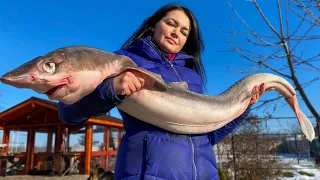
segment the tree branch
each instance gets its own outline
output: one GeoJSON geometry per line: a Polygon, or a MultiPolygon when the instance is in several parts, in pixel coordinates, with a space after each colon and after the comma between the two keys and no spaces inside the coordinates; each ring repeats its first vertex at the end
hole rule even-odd
{"type": "MultiPolygon", "coordinates": [[[[290,7],[289,8],[290,10],[299,17],[305,20],[311,24],[313,25],[313,24],[320,27],[320,24],[316,24],[320,22],[313,22],[304,16],[301,15],[301,14],[294,10],[290,7]]],[[[304,11],[305,14],[309,14],[308,13],[304,11]]]]}
{"type": "Polygon", "coordinates": [[[320,78],[318,77],[315,78],[311,80],[301,84],[301,87],[302,85],[304,89],[306,87],[315,81],[320,80],[320,78]]]}
{"type": "Polygon", "coordinates": [[[254,31],[247,23],[239,14],[233,7],[230,2],[229,0],[226,0],[230,7],[237,16],[242,22],[250,31],[253,35],[254,36],[258,39],[264,43],[272,46],[277,45],[272,43],[271,43],[265,40],[254,31]]]}
{"type": "Polygon", "coordinates": [[[294,30],[292,34],[287,37],[288,40],[295,35],[302,26],[302,25],[305,20],[305,18],[307,14],[305,13],[299,24],[295,30],[294,30]]]}
{"type": "Polygon", "coordinates": [[[284,37],[283,28],[282,15],[280,5],[280,0],[277,0],[277,6],[279,18],[280,29],[280,33],[282,38],[284,37]]]}
{"type": "Polygon", "coordinates": [[[280,46],[283,44],[280,42],[272,44],[264,44],[266,43],[263,44],[255,42],[251,39],[248,37],[243,33],[239,31],[237,32],[244,37],[247,41],[255,45],[260,46],[266,46],[264,47],[269,46],[267,47],[274,46],[280,46]]]}
{"type": "Polygon", "coordinates": [[[283,40],[283,38],[275,29],[271,24],[262,11],[260,7],[256,1],[257,0],[252,0],[254,3],[259,12],[263,19],[267,24],[269,27],[275,34],[280,40],[283,40]]]}
{"type": "Polygon", "coordinates": [[[263,64],[260,64],[266,67],[272,71],[279,74],[280,75],[281,75],[290,79],[292,79],[292,77],[286,74],[282,73],[279,71],[270,66],[265,63],[261,62],[263,64]]]}
{"type": "Polygon", "coordinates": [[[300,0],[296,0],[299,2],[300,6],[298,5],[294,2],[292,2],[296,5],[298,6],[296,7],[301,7],[299,8],[303,10],[303,11],[308,13],[308,15],[309,15],[316,20],[316,22],[320,24],[320,20],[315,13],[314,13],[309,9],[311,8],[306,7],[300,0]]]}
{"type": "Polygon", "coordinates": [[[305,33],[298,41],[295,45],[291,50],[291,52],[293,52],[297,46],[301,43],[303,38],[313,29],[315,25],[312,25],[305,33]]]}

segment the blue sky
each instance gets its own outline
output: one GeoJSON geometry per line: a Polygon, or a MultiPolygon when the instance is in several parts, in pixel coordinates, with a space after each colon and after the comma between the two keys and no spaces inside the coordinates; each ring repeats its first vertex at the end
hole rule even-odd
{"type": "MultiPolygon", "coordinates": [[[[0,70],[1,75],[27,61],[61,47],[72,45],[83,45],[96,47],[109,51],[116,51],[144,20],[163,5],[171,1],[121,1],[85,1],[79,0],[64,1],[60,0],[52,1],[23,1],[13,0],[1,2],[0,11],[0,59],[1,63],[0,70]]],[[[207,95],[218,95],[244,76],[249,75],[231,71],[227,68],[246,69],[250,68],[250,63],[234,53],[222,53],[216,51],[230,49],[220,36],[216,34],[212,27],[213,25],[220,31],[230,30],[230,17],[233,16],[234,27],[243,30],[244,26],[237,20],[225,1],[209,1],[175,1],[190,8],[195,14],[200,24],[205,44],[205,51],[203,55],[203,61],[207,75],[207,95]]],[[[3,111],[33,96],[48,99],[44,96],[27,89],[19,89],[0,83],[0,111],[3,111]]],[[[252,3],[247,1],[237,1],[232,2],[239,12],[252,26],[256,31],[265,35],[270,35],[270,31],[262,22],[252,3]]],[[[275,0],[272,4],[261,3],[262,7],[271,21],[278,29],[278,20],[276,16],[275,0]]],[[[312,103],[319,110],[320,105],[319,98],[315,92],[319,87],[319,81],[307,87],[306,92],[312,103]]],[[[284,102],[280,101],[279,107],[275,112],[274,116],[295,116],[288,106],[283,106],[284,102]]],[[[315,53],[320,44],[317,42],[310,45],[303,44],[299,50],[303,51],[305,56],[315,53]]],[[[313,73],[298,70],[299,79],[303,82],[319,76],[319,72],[313,73]]],[[[268,121],[268,126],[274,130],[281,130],[296,119],[281,122],[282,127],[274,120],[268,121]]],[[[299,101],[302,109],[307,115],[311,114],[300,98],[299,101]]],[[[268,92],[261,99],[276,97],[278,93],[268,92]]],[[[260,47],[251,47],[254,50],[268,54],[268,50],[260,47]]],[[[273,61],[272,65],[282,65],[284,61],[273,61]]],[[[113,109],[111,112],[114,116],[119,117],[117,110],[113,109]]],[[[297,18],[293,18],[290,22],[298,24],[297,18]]],[[[241,44],[241,47],[250,47],[246,44],[241,44]]],[[[258,72],[270,72],[263,69],[258,72]]],[[[260,110],[258,115],[264,115],[260,110]]]]}

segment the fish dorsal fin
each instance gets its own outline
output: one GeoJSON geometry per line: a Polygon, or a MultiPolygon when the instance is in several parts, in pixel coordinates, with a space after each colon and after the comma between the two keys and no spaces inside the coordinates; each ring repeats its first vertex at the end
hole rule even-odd
{"type": "Polygon", "coordinates": [[[130,71],[136,75],[137,76],[144,79],[145,81],[145,83],[144,88],[149,89],[150,89],[163,92],[167,90],[169,87],[163,80],[161,76],[157,74],[151,72],[141,68],[135,67],[126,67],[126,70],[124,71],[130,71]],[[139,75],[136,74],[138,73],[139,75]],[[134,72],[135,71],[137,72],[134,72]]]}
{"type": "Polygon", "coordinates": [[[147,89],[150,89],[160,91],[166,91],[169,87],[164,81],[161,76],[161,75],[154,73],[139,67],[134,63],[134,61],[129,58],[123,55],[121,60],[123,61],[121,65],[122,66],[120,74],[121,73],[126,71],[130,71],[133,73],[137,76],[144,79],[145,81],[145,86],[143,86],[147,89]]]}
{"type": "Polygon", "coordinates": [[[169,86],[176,87],[184,90],[188,90],[188,86],[187,82],[183,81],[184,82],[174,82],[168,83],[169,86]]]}
{"type": "Polygon", "coordinates": [[[165,83],[161,75],[151,72],[148,72],[152,74],[153,74],[156,79],[157,77],[157,80],[162,82],[165,83]]]}

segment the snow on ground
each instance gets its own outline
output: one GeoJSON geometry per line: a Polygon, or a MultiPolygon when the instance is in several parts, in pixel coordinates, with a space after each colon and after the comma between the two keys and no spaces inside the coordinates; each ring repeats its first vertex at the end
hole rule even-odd
{"type": "MultiPolygon", "coordinates": [[[[294,154],[282,154],[277,156],[279,159],[283,169],[280,169],[284,172],[292,172],[294,175],[294,177],[278,177],[275,179],[280,180],[320,180],[320,167],[318,170],[316,167],[315,163],[315,159],[314,157],[309,160],[307,155],[300,155],[300,157],[299,162],[296,155],[294,154]],[[302,175],[297,172],[301,171],[314,174],[314,176],[312,177],[306,175],[302,175]]],[[[217,157],[217,162],[221,163],[222,162],[226,162],[230,161],[229,158],[228,159],[226,155],[225,156],[217,157]]],[[[232,173],[234,169],[231,169],[231,171],[227,173],[232,173]]]]}
{"type": "Polygon", "coordinates": [[[281,177],[280,180],[320,180],[320,169],[316,169],[315,162],[314,160],[309,161],[308,159],[301,159],[300,158],[299,163],[297,158],[283,157],[281,157],[281,163],[288,169],[284,171],[294,172],[294,177],[288,178],[290,177],[281,177]],[[302,171],[316,175],[312,177],[306,175],[302,175],[297,172],[302,171]]]}

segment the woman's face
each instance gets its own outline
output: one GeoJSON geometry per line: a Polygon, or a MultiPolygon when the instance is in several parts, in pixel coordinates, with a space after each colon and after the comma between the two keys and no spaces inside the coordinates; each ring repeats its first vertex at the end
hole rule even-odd
{"type": "Polygon", "coordinates": [[[156,23],[154,28],[153,31],[154,31],[153,38],[157,44],[161,49],[163,51],[167,53],[177,53],[182,49],[186,42],[190,31],[190,21],[186,14],[183,11],[179,10],[175,10],[168,12],[166,16],[163,17],[160,21],[156,23]]]}

